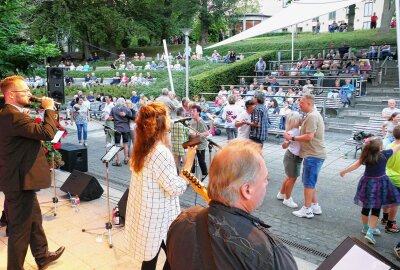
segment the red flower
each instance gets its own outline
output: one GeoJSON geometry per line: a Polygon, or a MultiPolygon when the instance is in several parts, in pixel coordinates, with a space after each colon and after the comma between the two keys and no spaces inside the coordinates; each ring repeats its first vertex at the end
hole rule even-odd
{"type": "Polygon", "coordinates": [[[49,151],[46,149],[44,149],[44,153],[45,155],[48,154],[49,151]]]}
{"type": "Polygon", "coordinates": [[[57,122],[56,125],[58,127],[60,127],[61,126],[59,122],[57,122]]]}
{"type": "Polygon", "coordinates": [[[64,117],[61,116],[60,115],[59,120],[64,120],[64,117]]]}
{"type": "Polygon", "coordinates": [[[41,123],[42,121],[42,119],[38,117],[37,118],[36,117],[34,121],[37,123],[41,123]]]}
{"type": "Polygon", "coordinates": [[[59,130],[62,131],[66,130],[61,126],[59,126],[59,130]]]}
{"type": "Polygon", "coordinates": [[[69,125],[68,121],[65,121],[64,123],[65,125],[69,125]]]}
{"type": "Polygon", "coordinates": [[[62,143],[58,142],[57,143],[53,145],[53,149],[55,150],[59,150],[61,148],[61,144],[62,143]]]}

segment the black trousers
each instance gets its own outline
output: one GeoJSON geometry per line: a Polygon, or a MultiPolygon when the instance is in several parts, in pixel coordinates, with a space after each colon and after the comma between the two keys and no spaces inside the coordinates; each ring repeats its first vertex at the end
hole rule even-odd
{"type": "MultiPolygon", "coordinates": [[[[155,270],[156,268],[158,258],[161,248],[164,250],[165,254],[167,254],[166,246],[163,240],[162,242],[158,252],[154,258],[152,260],[148,261],[143,261],[142,264],[141,270],[155,270]]],[[[163,267],[163,270],[170,270],[170,266],[168,261],[167,258],[163,267]]]]}
{"type": "MultiPolygon", "coordinates": [[[[200,168],[203,176],[207,175],[208,174],[207,167],[205,159],[205,156],[206,150],[197,150],[196,153],[197,159],[199,163],[200,168]]],[[[194,173],[195,171],[195,165],[193,164],[191,172],[194,173]]]]}
{"type": "Polygon", "coordinates": [[[42,264],[48,254],[48,244],[42,225],[42,215],[35,191],[31,190],[26,190],[28,191],[5,192],[5,198],[8,204],[8,214],[7,212],[9,234],[8,243],[8,259],[7,270],[17,270],[24,269],[23,267],[28,247],[29,244],[30,246],[32,254],[35,259],[37,264],[42,264]]]}

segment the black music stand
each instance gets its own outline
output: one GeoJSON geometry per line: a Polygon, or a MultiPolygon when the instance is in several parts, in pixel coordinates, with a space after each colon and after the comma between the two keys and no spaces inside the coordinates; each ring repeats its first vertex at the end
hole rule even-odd
{"type": "MultiPolygon", "coordinates": [[[[53,204],[53,211],[54,209],[53,215],[56,216],[57,216],[57,205],[60,201],[57,196],[56,185],[55,163],[54,156],[54,151],[52,151],[51,155],[52,159],[52,163],[53,165],[51,169],[52,169],[52,179],[53,184],[54,196],[50,202],[42,202],[44,203],[48,203],[52,202],[53,204]]],[[[65,131],[63,130],[58,130],[53,139],[51,142],[53,146],[60,141],[61,138],[65,131]]]]}
{"type": "MultiPolygon", "coordinates": [[[[122,147],[114,145],[101,159],[102,162],[106,164],[106,197],[107,205],[108,219],[106,223],[105,224],[105,229],[107,230],[108,234],[109,247],[111,248],[113,247],[112,240],[112,236],[111,232],[112,228],[111,216],[109,194],[109,162],[111,162],[115,157],[118,152],[122,150],[122,147]]],[[[82,232],[87,232],[87,230],[82,228],[82,232]]]]}

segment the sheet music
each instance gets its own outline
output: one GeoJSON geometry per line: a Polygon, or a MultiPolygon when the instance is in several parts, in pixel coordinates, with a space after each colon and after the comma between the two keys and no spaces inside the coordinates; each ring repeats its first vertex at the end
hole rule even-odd
{"type": "Polygon", "coordinates": [[[118,146],[116,146],[114,145],[101,159],[101,160],[103,163],[110,162],[115,156],[118,152],[122,150],[122,147],[118,146]]]}
{"type": "Polygon", "coordinates": [[[53,139],[51,142],[53,144],[58,143],[65,131],[61,130],[58,130],[53,139]]]}

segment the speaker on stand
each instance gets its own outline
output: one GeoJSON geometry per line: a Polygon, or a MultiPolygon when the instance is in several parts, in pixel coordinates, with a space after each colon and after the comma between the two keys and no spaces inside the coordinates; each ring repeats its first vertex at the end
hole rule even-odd
{"type": "Polygon", "coordinates": [[[51,67],[47,68],[47,92],[48,96],[52,98],[56,101],[62,103],[66,102],[65,101],[64,84],[64,69],[62,68],[54,67],[51,67]]]}

